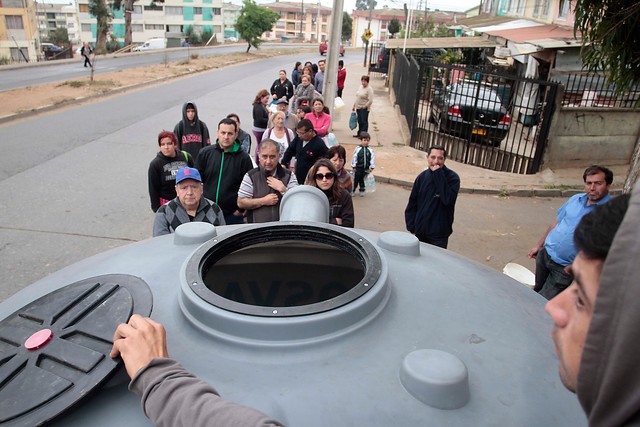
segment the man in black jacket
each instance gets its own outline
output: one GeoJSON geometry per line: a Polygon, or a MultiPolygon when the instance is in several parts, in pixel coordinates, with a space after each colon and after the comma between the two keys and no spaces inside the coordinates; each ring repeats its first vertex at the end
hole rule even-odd
{"type": "Polygon", "coordinates": [[[290,144],[284,154],[281,163],[288,166],[291,159],[295,156],[296,160],[295,172],[298,183],[304,183],[309,170],[317,160],[324,156],[328,149],[323,140],[317,134],[314,129],[312,122],[307,119],[303,119],[298,123],[296,131],[297,135],[290,144]]]}
{"type": "Polygon", "coordinates": [[[243,214],[237,206],[237,194],[244,175],[254,167],[248,154],[242,150],[240,143],[236,141],[237,124],[233,119],[224,118],[218,123],[217,139],[216,143],[201,150],[196,161],[196,167],[202,175],[204,186],[204,196],[219,205],[223,211],[227,225],[243,223],[243,214]]]}

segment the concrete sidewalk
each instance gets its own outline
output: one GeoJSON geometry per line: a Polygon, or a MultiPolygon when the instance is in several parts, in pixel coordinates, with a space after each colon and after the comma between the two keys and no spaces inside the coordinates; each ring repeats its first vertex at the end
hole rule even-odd
{"type": "MultiPolygon", "coordinates": [[[[392,106],[389,97],[389,91],[384,85],[384,78],[372,74],[370,84],[374,90],[375,95],[369,118],[369,131],[372,139],[370,145],[375,151],[376,168],[373,172],[377,181],[391,183],[410,187],[416,176],[426,168],[426,153],[409,147],[409,130],[397,107],[392,106]]],[[[461,192],[472,193],[523,196],[567,197],[583,191],[583,167],[553,170],[547,169],[533,175],[525,175],[494,171],[460,163],[452,160],[447,160],[447,166],[459,174],[461,179],[461,192]]],[[[361,76],[368,73],[362,64],[347,64],[347,77],[343,97],[345,107],[334,114],[333,131],[340,144],[344,145],[347,151],[347,162],[351,162],[351,154],[360,141],[352,136],[356,132],[349,129],[348,122],[354,100],[354,93],[359,86],[361,76]]],[[[621,189],[628,172],[628,165],[618,166],[603,165],[610,168],[614,174],[614,182],[613,187],[617,190],[621,189]]]]}

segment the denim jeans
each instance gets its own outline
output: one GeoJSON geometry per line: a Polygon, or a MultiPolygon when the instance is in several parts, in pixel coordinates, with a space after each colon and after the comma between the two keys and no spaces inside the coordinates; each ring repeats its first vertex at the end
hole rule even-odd
{"type": "Polygon", "coordinates": [[[364,132],[368,131],[368,124],[369,110],[365,108],[366,109],[357,109],[356,111],[357,115],[358,127],[358,134],[364,131],[364,132]]]}
{"type": "Polygon", "coordinates": [[[536,261],[535,284],[534,290],[549,300],[551,299],[568,287],[573,280],[571,276],[564,271],[565,267],[557,263],[552,260],[544,247],[542,247],[537,254],[536,261]]]}

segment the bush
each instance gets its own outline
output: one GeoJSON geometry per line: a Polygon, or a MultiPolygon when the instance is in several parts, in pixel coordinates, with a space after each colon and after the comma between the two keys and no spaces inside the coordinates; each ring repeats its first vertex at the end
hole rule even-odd
{"type": "Polygon", "coordinates": [[[106,43],[106,48],[107,52],[114,52],[120,49],[121,45],[119,41],[112,35],[114,34],[110,34],[110,38],[106,43]]]}
{"type": "Polygon", "coordinates": [[[204,44],[213,36],[213,33],[211,29],[204,29],[201,34],[201,44],[205,45],[204,44]]]}

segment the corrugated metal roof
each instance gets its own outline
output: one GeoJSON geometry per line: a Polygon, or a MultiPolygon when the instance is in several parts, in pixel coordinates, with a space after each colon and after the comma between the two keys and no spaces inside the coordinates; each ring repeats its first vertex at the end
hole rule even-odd
{"type": "Polygon", "coordinates": [[[513,19],[506,22],[499,23],[494,25],[482,26],[476,26],[472,28],[474,31],[478,32],[491,34],[495,31],[518,30],[525,28],[534,27],[544,26],[545,25],[537,22],[524,19],[513,19]]]}
{"type": "MultiPolygon", "coordinates": [[[[434,37],[432,38],[417,38],[407,39],[406,48],[412,49],[423,48],[470,48],[477,47],[481,48],[490,47],[495,47],[498,45],[494,42],[481,37],[434,37]]],[[[404,39],[397,38],[399,39],[391,39],[386,42],[386,48],[403,48],[404,44],[404,39]]]]}
{"type": "Polygon", "coordinates": [[[503,16],[495,17],[497,16],[481,15],[472,17],[458,20],[458,24],[471,28],[478,26],[485,26],[494,25],[506,22],[512,21],[513,18],[503,16]]]}

